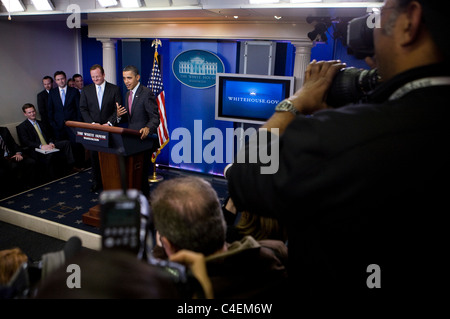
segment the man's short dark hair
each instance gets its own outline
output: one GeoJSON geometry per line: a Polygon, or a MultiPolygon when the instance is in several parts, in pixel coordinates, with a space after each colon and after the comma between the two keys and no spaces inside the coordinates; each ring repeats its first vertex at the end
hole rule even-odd
{"type": "Polygon", "coordinates": [[[22,108],[23,113],[25,113],[25,110],[29,108],[32,108],[36,110],[34,105],[30,103],[27,103],[23,105],[22,108]]]}
{"type": "Polygon", "coordinates": [[[74,81],[76,77],[77,78],[81,77],[82,79],[82,75],[80,74],[74,74],[72,77],[72,78],[74,81]]]}
{"type": "MultiPolygon", "coordinates": [[[[448,36],[446,31],[448,27],[448,13],[450,10],[450,1],[430,0],[415,0],[421,4],[423,11],[423,18],[422,20],[428,29],[432,37],[434,42],[444,55],[446,59],[450,58],[450,45],[448,40],[448,36]]],[[[397,0],[396,3],[399,8],[406,8],[413,0],[397,0]]]]}
{"type": "Polygon", "coordinates": [[[100,69],[101,73],[104,74],[104,70],[102,66],[98,64],[93,64],[95,65],[91,66],[90,71],[97,69],[100,69]]]}
{"type": "Polygon", "coordinates": [[[54,73],[54,77],[55,79],[57,75],[62,75],[66,78],[67,78],[66,73],[63,71],[57,71],[54,73]]]}
{"type": "Polygon", "coordinates": [[[139,71],[138,68],[133,65],[129,65],[127,66],[123,69],[123,73],[124,72],[130,71],[133,72],[135,76],[138,75],[139,75],[139,71]]]}
{"type": "Polygon", "coordinates": [[[43,77],[42,80],[47,80],[47,79],[51,80],[51,83],[53,83],[53,78],[50,76],[47,75],[43,77]]]}

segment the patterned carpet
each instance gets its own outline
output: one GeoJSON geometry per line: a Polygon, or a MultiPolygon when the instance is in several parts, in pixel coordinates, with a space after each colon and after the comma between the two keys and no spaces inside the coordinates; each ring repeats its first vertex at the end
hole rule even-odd
{"type": "MultiPolygon", "coordinates": [[[[2,200],[0,200],[0,206],[72,227],[93,233],[100,234],[100,230],[95,227],[82,223],[82,215],[87,212],[90,208],[98,204],[99,194],[90,192],[91,182],[91,169],[86,170],[78,173],[76,173],[36,188],[2,200]]],[[[215,189],[221,201],[225,199],[227,195],[227,187],[226,180],[220,177],[189,172],[173,169],[157,169],[157,174],[167,179],[173,178],[178,176],[193,175],[197,175],[209,181],[215,189]]],[[[157,184],[151,184],[151,189],[157,184]]]]}

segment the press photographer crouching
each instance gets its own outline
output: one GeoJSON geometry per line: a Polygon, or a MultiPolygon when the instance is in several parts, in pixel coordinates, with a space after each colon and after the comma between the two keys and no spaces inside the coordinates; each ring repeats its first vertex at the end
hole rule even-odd
{"type": "Polygon", "coordinates": [[[101,251],[87,250],[81,252],[55,270],[51,275],[41,282],[36,290],[36,298],[43,299],[176,299],[212,298],[213,294],[210,282],[206,272],[204,255],[184,250],[179,252],[168,260],[158,260],[151,255],[154,239],[152,232],[151,214],[147,199],[141,192],[134,189],[128,190],[111,190],[102,192],[100,196],[101,210],[101,224],[102,246],[101,251]],[[72,264],[73,276],[65,269],[72,264]],[[76,269],[80,270],[77,278],[76,269]]]}
{"type": "Polygon", "coordinates": [[[105,190],[100,196],[101,210],[101,250],[82,249],[82,240],[75,236],[69,239],[62,250],[44,254],[39,261],[31,261],[19,248],[0,251],[0,299],[170,299],[210,299],[214,297],[212,285],[207,273],[204,254],[181,249],[167,260],[159,260],[151,254],[155,240],[153,233],[153,226],[150,209],[147,198],[139,191],[134,189],[126,190],[105,190]]]}
{"type": "Polygon", "coordinates": [[[289,278],[296,295],[317,296],[332,292],[334,296],[342,296],[341,292],[349,292],[361,297],[372,296],[377,293],[406,296],[436,292],[446,274],[444,255],[447,229],[443,211],[447,205],[449,170],[448,133],[450,74],[449,60],[450,52],[447,38],[449,3],[430,0],[386,0],[380,14],[381,27],[373,29],[374,58],[381,82],[367,93],[363,103],[358,102],[337,108],[330,108],[327,98],[336,75],[346,66],[338,61],[312,61],[306,69],[303,87],[275,109],[275,113],[262,127],[279,129],[279,170],[274,174],[260,174],[262,163],[234,163],[226,172],[231,197],[238,210],[250,210],[259,214],[278,218],[289,226],[289,278]]]}

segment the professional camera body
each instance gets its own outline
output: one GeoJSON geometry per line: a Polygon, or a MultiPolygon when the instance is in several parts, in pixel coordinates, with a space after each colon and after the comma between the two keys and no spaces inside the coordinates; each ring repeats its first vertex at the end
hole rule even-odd
{"type": "Polygon", "coordinates": [[[138,260],[143,260],[156,267],[163,269],[172,279],[177,286],[181,295],[187,298],[191,298],[194,294],[201,298],[203,295],[203,289],[188,267],[181,264],[153,257],[152,252],[156,240],[154,232],[154,228],[150,206],[146,197],[139,191],[135,189],[130,189],[126,190],[112,190],[104,191],[100,194],[102,250],[109,250],[126,251],[136,256],[138,260]]]}
{"type": "MultiPolygon", "coordinates": [[[[335,108],[348,104],[355,103],[362,101],[367,95],[371,91],[379,84],[380,80],[376,69],[368,70],[350,67],[341,69],[333,81],[328,94],[327,101],[328,105],[335,108]]],[[[347,28],[347,39],[348,53],[353,55],[358,59],[363,59],[374,54],[373,35],[373,28],[370,28],[367,22],[370,16],[366,15],[349,21],[347,28]]]]}

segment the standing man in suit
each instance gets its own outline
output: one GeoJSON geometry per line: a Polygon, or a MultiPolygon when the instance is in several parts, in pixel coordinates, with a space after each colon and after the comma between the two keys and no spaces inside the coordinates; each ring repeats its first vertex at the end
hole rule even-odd
{"type": "Polygon", "coordinates": [[[47,75],[43,77],[42,81],[44,88],[37,96],[37,103],[38,109],[41,119],[43,123],[47,128],[51,128],[51,127],[48,115],[48,98],[50,90],[53,88],[53,78],[47,75]]]}
{"type": "Polygon", "coordinates": [[[70,142],[67,140],[63,140],[55,141],[51,132],[42,122],[36,119],[36,110],[33,104],[27,103],[22,106],[22,110],[26,119],[22,123],[17,126],[17,132],[21,145],[29,148],[29,155],[38,163],[42,164],[45,169],[41,171],[46,175],[42,177],[44,181],[52,180],[57,177],[56,168],[61,168],[63,172],[69,172],[74,164],[74,158],[70,142]],[[37,148],[46,151],[50,151],[56,148],[60,150],[60,151],[54,153],[44,154],[40,153],[35,150],[37,148]]]}
{"type": "Polygon", "coordinates": [[[0,127],[0,199],[6,196],[31,187],[35,185],[35,161],[29,157],[24,157],[22,150],[16,142],[7,127],[0,127]]]}
{"type": "Polygon", "coordinates": [[[56,71],[54,77],[57,87],[51,90],[49,94],[48,109],[50,123],[53,129],[56,140],[61,140],[66,139],[70,141],[72,146],[72,150],[75,158],[75,166],[80,168],[84,166],[84,158],[85,154],[84,147],[80,144],[76,142],[76,137],[73,131],[65,125],[65,121],[82,121],[79,105],[80,99],[80,94],[78,89],[68,86],[65,72],[61,71],[56,71]]]}
{"type": "MultiPolygon", "coordinates": [[[[117,103],[117,111],[118,121],[123,122],[128,122],[128,129],[138,130],[141,134],[141,140],[145,139],[150,134],[156,134],[160,122],[160,118],[157,103],[155,97],[150,89],[140,84],[140,77],[139,70],[133,65],[123,68],[123,80],[128,90],[125,101],[125,106],[123,107],[117,103]]],[[[149,197],[149,188],[148,175],[151,163],[151,157],[153,150],[148,150],[144,156],[144,172],[142,182],[142,192],[145,196],[149,197]]]]}
{"type": "MultiPolygon", "coordinates": [[[[93,83],[83,88],[80,99],[80,110],[84,122],[101,125],[108,125],[113,126],[116,122],[117,117],[116,110],[116,103],[121,105],[122,101],[121,91],[119,87],[106,81],[103,66],[96,64],[90,68],[90,73],[93,83]]],[[[102,182],[98,155],[97,151],[90,151],[93,176],[93,184],[91,188],[92,193],[98,191],[102,186],[102,182]]]]}
{"type": "Polygon", "coordinates": [[[84,86],[83,77],[82,75],[77,73],[78,74],[74,74],[72,78],[73,79],[75,88],[77,88],[81,95],[81,92],[84,86]]]}

